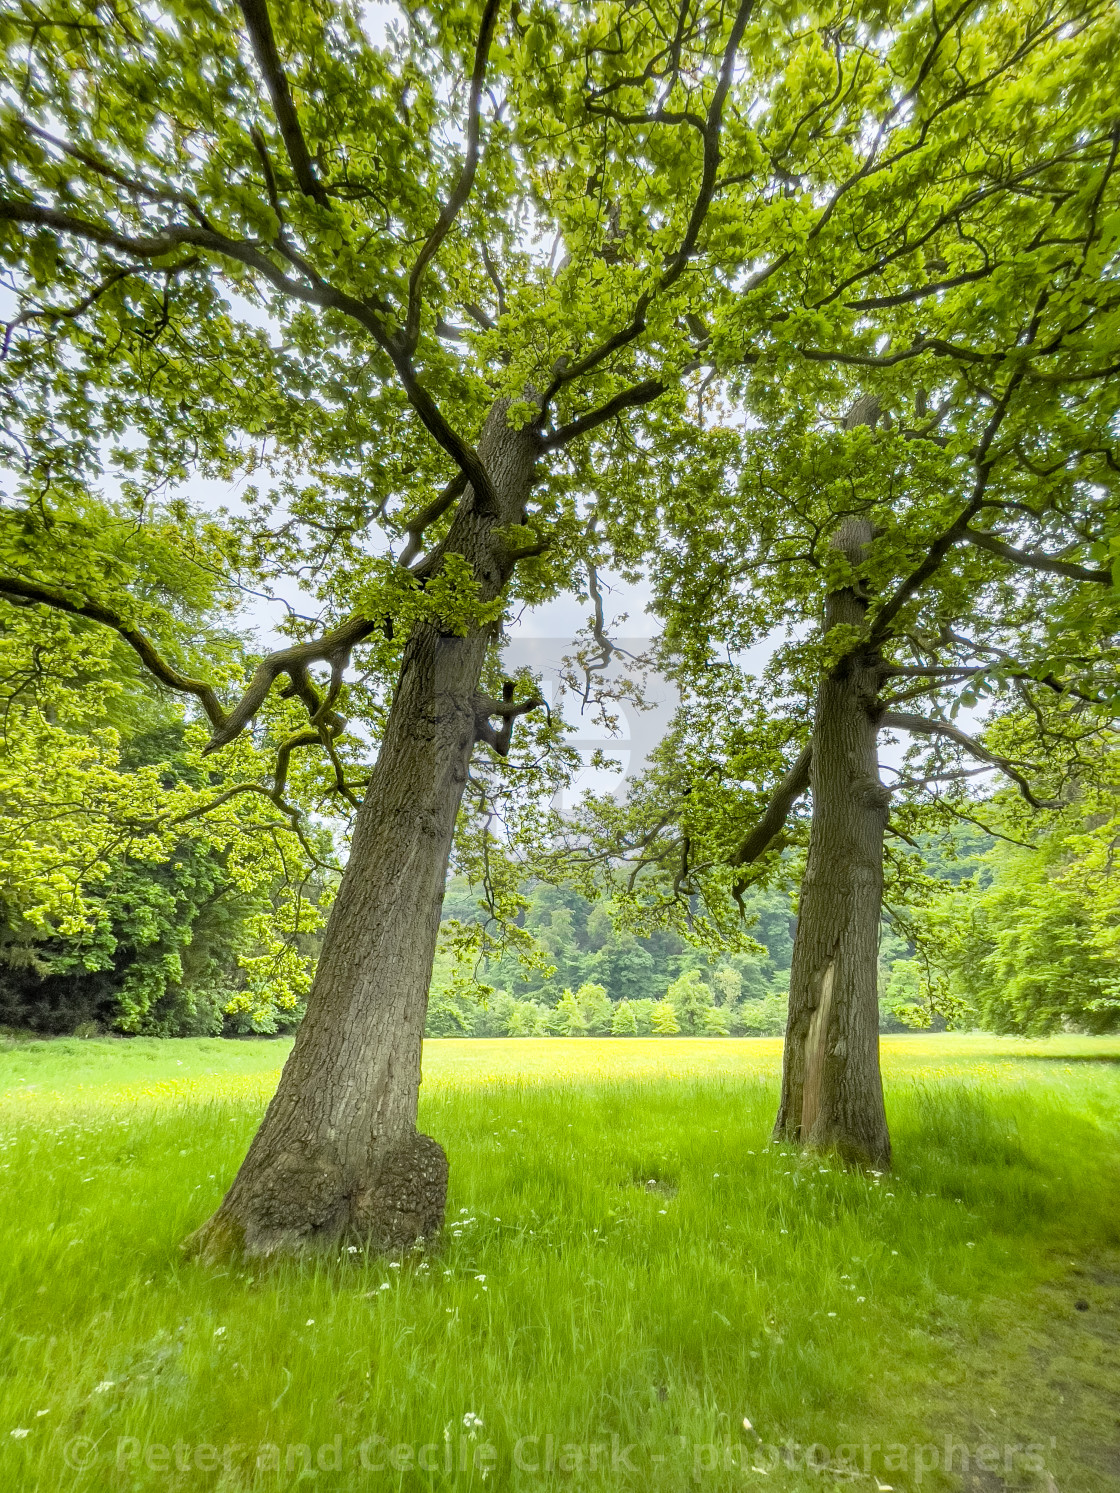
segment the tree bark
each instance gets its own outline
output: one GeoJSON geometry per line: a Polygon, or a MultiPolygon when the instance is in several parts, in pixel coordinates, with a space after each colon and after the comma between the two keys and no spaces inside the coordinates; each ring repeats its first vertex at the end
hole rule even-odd
{"type": "MultiPolygon", "coordinates": [[[[890,795],[879,778],[876,744],[882,674],[878,654],[855,652],[822,679],[819,687],[813,731],[810,782],[812,805],[809,854],[801,891],[793,957],[781,1100],[774,1138],[797,1141],[816,1150],[836,1150],[848,1159],[887,1167],[891,1155],[879,1065],[877,974],[883,879],[883,843],[890,795]]],[[[832,592],[826,602],[825,628],[861,625],[868,602],[854,589],[832,592]]],[[[832,542],[856,565],[873,535],[867,520],[848,519],[832,542]]]]}
{"type": "MultiPolygon", "coordinates": [[[[186,1242],[187,1249],[212,1258],[300,1251],[355,1239],[394,1252],[439,1232],[444,1216],[448,1166],[440,1144],[416,1129],[422,1038],[444,886],[456,820],[478,729],[476,697],[493,627],[454,636],[425,621],[409,636],[377,764],[356,820],[351,852],[327,929],[305,1017],[261,1126],[229,1191],[214,1216],[186,1242]]],[[[534,478],[537,441],[531,429],[510,430],[503,403],[492,410],[478,451],[495,493],[489,512],[468,487],[454,518],[446,547],[472,562],[483,602],[499,597],[513,568],[500,530],[521,521],[534,478]]]]}

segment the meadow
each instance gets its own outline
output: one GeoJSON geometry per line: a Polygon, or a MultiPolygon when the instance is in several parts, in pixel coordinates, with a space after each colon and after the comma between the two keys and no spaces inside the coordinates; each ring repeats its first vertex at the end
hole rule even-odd
{"type": "Polygon", "coordinates": [[[949,1489],[1108,1493],[1120,1483],[1120,1040],[1063,1038],[1030,1043],[984,1037],[884,1037],[883,1062],[897,1164],[890,1175],[862,1174],[769,1142],[782,1044],[764,1039],[428,1041],[420,1120],[451,1156],[448,1230],[429,1251],[390,1261],[355,1249],[312,1260],[212,1269],[182,1259],[178,1242],[215,1207],[241,1158],[291,1044],[208,1040],[26,1042],[0,1048],[0,1249],[4,1261],[0,1353],[0,1487],[19,1490],[350,1489],[949,1489]]]}

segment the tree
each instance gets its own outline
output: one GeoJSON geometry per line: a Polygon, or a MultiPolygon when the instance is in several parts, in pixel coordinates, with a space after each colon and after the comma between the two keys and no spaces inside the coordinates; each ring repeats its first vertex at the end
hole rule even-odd
{"type": "Polygon", "coordinates": [[[727,1010],[718,1006],[713,1005],[706,1008],[702,1014],[702,1024],[701,1029],[703,1034],[713,1036],[728,1036],[730,1032],[730,1025],[727,1010]]]}
{"type": "Polygon", "coordinates": [[[706,1015],[713,1004],[712,993],[699,971],[694,969],[687,971],[671,983],[666,994],[666,1001],[672,1005],[681,1031],[694,1035],[704,1030],[706,1015]]]}
{"type": "Polygon", "coordinates": [[[549,1029],[548,1021],[552,1013],[531,1001],[517,1001],[513,1007],[506,1021],[505,1029],[508,1036],[533,1036],[546,1035],[549,1029]]]}
{"type": "MultiPolygon", "coordinates": [[[[770,362],[770,380],[743,383],[748,429],[724,425],[725,448],[698,441],[664,469],[661,543],[653,544],[668,655],[689,698],[681,727],[659,754],[644,795],[621,811],[605,805],[589,828],[596,839],[626,847],[619,875],[630,921],[673,915],[697,937],[725,938],[734,901],[756,877],[786,874],[780,850],[805,846],[777,1136],[882,1165],[891,1159],[878,1062],[877,964],[885,868],[902,903],[920,875],[907,850],[921,829],[978,811],[970,780],[1001,772],[1033,807],[1060,802],[1115,714],[1117,503],[1115,320],[1120,309],[1118,127],[1087,91],[1074,135],[1063,103],[1032,118],[1030,141],[1016,124],[1026,74],[1053,88],[1079,54],[1047,41],[1027,59],[1016,19],[979,68],[976,86],[989,100],[980,130],[1007,131],[1007,196],[959,239],[942,238],[938,187],[908,224],[909,252],[923,255],[927,282],[899,278],[896,260],[867,277],[857,268],[842,290],[805,283],[798,317],[832,316],[838,298],[862,323],[863,346],[827,359],[805,340],[770,362]],[[883,784],[876,746],[888,730],[913,742],[904,771],[883,784]],[[735,655],[784,633],[759,687],[735,655]],[[990,715],[972,730],[958,716],[985,704],[990,715]],[[1038,189],[1013,186],[1022,168],[1038,189]],[[811,794],[809,822],[797,807],[811,794]],[[720,514],[701,528],[697,512],[720,514]]],[[[915,104],[910,143],[918,155],[937,133],[932,95],[915,104]]],[[[1100,31],[1089,51],[1116,80],[1115,53],[1100,31]]],[[[913,203],[915,156],[895,176],[901,202],[913,203]]],[[[743,338],[734,347],[745,358],[756,345],[743,338]]]]}
{"type": "Polygon", "coordinates": [[[679,1034],[681,1030],[674,1007],[668,999],[664,999],[653,1004],[651,1015],[651,1030],[654,1035],[674,1035],[679,1034]]]}
{"type": "Polygon", "coordinates": [[[279,808],[292,751],[321,750],[339,802],[355,808],[352,847],[293,1054],[237,1179],[195,1245],[210,1254],[298,1249],[355,1234],[395,1248],[440,1227],[447,1179],[443,1150],[416,1130],[421,1034],[449,853],[475,747],[508,754],[514,722],[536,706],[500,673],[493,649],[509,602],[583,584],[587,564],[637,562],[653,474],[695,423],[684,402],[707,374],[768,384],[788,352],[824,360],[869,344],[860,295],[952,295],[978,272],[967,259],[978,228],[1050,171],[1101,166],[1109,140],[1098,116],[1052,81],[1090,76],[1109,8],[1103,4],[1008,5],[994,28],[982,7],[863,16],[825,6],[790,22],[742,0],[726,9],[683,3],[499,10],[498,0],[408,14],[408,26],[375,47],[343,0],[270,14],[265,0],[205,13],[175,2],[158,28],[134,3],[96,11],[70,0],[57,15],[18,10],[8,19],[0,223],[18,305],[6,338],[8,459],[20,473],[33,544],[0,581],[0,596],[81,615],[115,631],[165,687],[192,697],[211,725],[210,751],[227,749],[270,703],[277,680],[305,719],[283,740],[271,790],[279,808]],[[88,482],[107,451],[135,494],[189,477],[260,473],[273,484],[232,531],[213,537],[213,562],[265,587],[294,570],[311,583],[323,620],[291,619],[292,644],[229,675],[187,674],[168,657],[176,629],[148,631],[148,610],[121,577],[65,566],[49,541],[51,502],[88,482]],[[342,726],[354,707],[380,742],[372,772],[342,726]],[[626,411],[641,439],[613,441],[626,411]]]}
{"type": "Polygon", "coordinates": [[[581,1036],[587,1034],[587,1022],[578,1000],[571,990],[565,990],[552,1015],[552,1027],[557,1033],[568,1036],[581,1036]]]}
{"type": "Polygon", "coordinates": [[[743,986],[742,976],[739,970],[730,965],[720,965],[713,973],[713,984],[720,1004],[727,1008],[733,1007],[741,998],[743,986]]]}
{"type": "MultiPolygon", "coordinates": [[[[733,619],[723,634],[746,646],[781,620],[801,634],[773,654],[762,691],[737,668],[695,653],[680,675],[691,684],[696,711],[666,745],[634,816],[631,841],[656,868],[646,825],[658,815],[664,872],[649,883],[683,898],[705,897],[717,922],[753,875],[782,874],[781,847],[807,841],[792,970],[782,1098],[775,1134],[884,1165],[891,1155],[878,1064],[877,969],[886,864],[897,910],[922,889],[917,837],[957,820],[984,824],[983,803],[969,785],[998,773],[1013,783],[1029,809],[1059,808],[1098,767],[1100,742],[1113,727],[1116,697],[1116,594],[1107,558],[1116,542],[1115,418],[1119,389],[1109,380],[1081,380],[1080,351],[1061,372],[1051,359],[1063,333],[1048,327],[1050,353],[1034,377],[1026,359],[1005,371],[985,363],[979,389],[966,366],[946,381],[942,416],[927,442],[900,393],[890,427],[879,431],[849,415],[835,434],[794,432],[746,438],[742,480],[752,498],[732,505],[720,543],[686,541],[665,574],[666,612],[690,610],[676,638],[714,631],[695,611],[705,570],[721,617],[733,619]],[[912,738],[905,763],[888,787],[880,778],[877,743],[884,730],[912,738]],[[775,745],[785,738],[787,769],[772,793],[744,792],[741,785],[774,780],[775,745]],[[956,717],[983,702],[988,718],[969,730],[956,717]],[[716,592],[733,561],[744,589],[716,592]],[[811,820],[798,820],[796,806],[811,791],[811,820]],[[808,631],[820,606],[825,624],[815,637],[808,631]],[[791,702],[786,718],[774,714],[773,700],[791,702]]],[[[1029,320],[1005,334],[1009,349],[1027,343],[1029,320]]],[[[1103,350],[1088,349],[1090,365],[1104,367],[1103,350]]]]}
{"type": "Polygon", "coordinates": [[[635,938],[623,933],[617,936],[612,936],[589,964],[615,999],[637,1000],[649,990],[655,973],[654,959],[648,949],[642,947],[635,938]]]}
{"type": "Polygon", "coordinates": [[[605,988],[601,985],[591,982],[582,983],[576,993],[576,999],[584,1019],[587,1031],[592,1034],[605,1034],[610,1028],[612,1016],[612,1007],[605,988]]]}
{"type": "Polygon", "coordinates": [[[612,1036],[636,1036],[638,1030],[636,1017],[633,1009],[629,1002],[624,1000],[620,1002],[615,1006],[611,1017],[610,1032],[612,1036]]]}

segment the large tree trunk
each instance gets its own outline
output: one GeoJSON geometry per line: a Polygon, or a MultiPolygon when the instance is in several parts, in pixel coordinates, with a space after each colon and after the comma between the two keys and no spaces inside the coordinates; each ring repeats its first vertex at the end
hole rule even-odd
{"type": "MultiPolygon", "coordinates": [[[[206,1256],[257,1255],[335,1245],[348,1237],[397,1251],[437,1232],[443,1223],[448,1167],[440,1144],[416,1130],[422,1038],[445,879],[456,820],[478,727],[476,698],[492,628],[480,628],[461,638],[425,622],[409,637],[380,753],[357,819],[350,857],[332,910],[308,1006],[279,1085],[234,1182],[214,1216],[187,1243],[206,1256]]],[[[469,489],[459,506],[446,547],[472,561],[483,601],[500,595],[511,569],[500,529],[520,522],[532,484],[536,444],[530,430],[510,431],[504,405],[493,409],[479,449],[497,500],[487,512],[469,489]]]]}
{"type": "MultiPolygon", "coordinates": [[[[890,1151],[879,1064],[877,977],[883,878],[883,844],[889,798],[879,776],[876,743],[879,714],[880,658],[856,653],[821,680],[812,738],[810,847],[801,892],[793,958],[781,1101],[774,1134],[777,1139],[794,1140],[819,1150],[834,1149],[848,1158],[888,1166],[890,1151]]],[[[824,626],[861,625],[867,602],[853,589],[829,595],[824,626]]],[[[849,519],[833,541],[856,564],[872,535],[865,520],[849,519]]]]}

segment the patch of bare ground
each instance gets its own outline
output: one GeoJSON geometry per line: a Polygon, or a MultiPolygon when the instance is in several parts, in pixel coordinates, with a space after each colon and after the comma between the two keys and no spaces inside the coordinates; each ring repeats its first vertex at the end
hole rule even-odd
{"type": "Polygon", "coordinates": [[[970,1465],[965,1469],[958,1458],[946,1485],[969,1493],[1120,1493],[1120,1251],[1088,1258],[1055,1260],[1055,1274],[1025,1299],[984,1303],[967,1346],[963,1344],[959,1374],[939,1408],[957,1425],[953,1440],[970,1448],[970,1465]],[[977,1461],[977,1450],[986,1445],[990,1450],[977,1461]]]}

